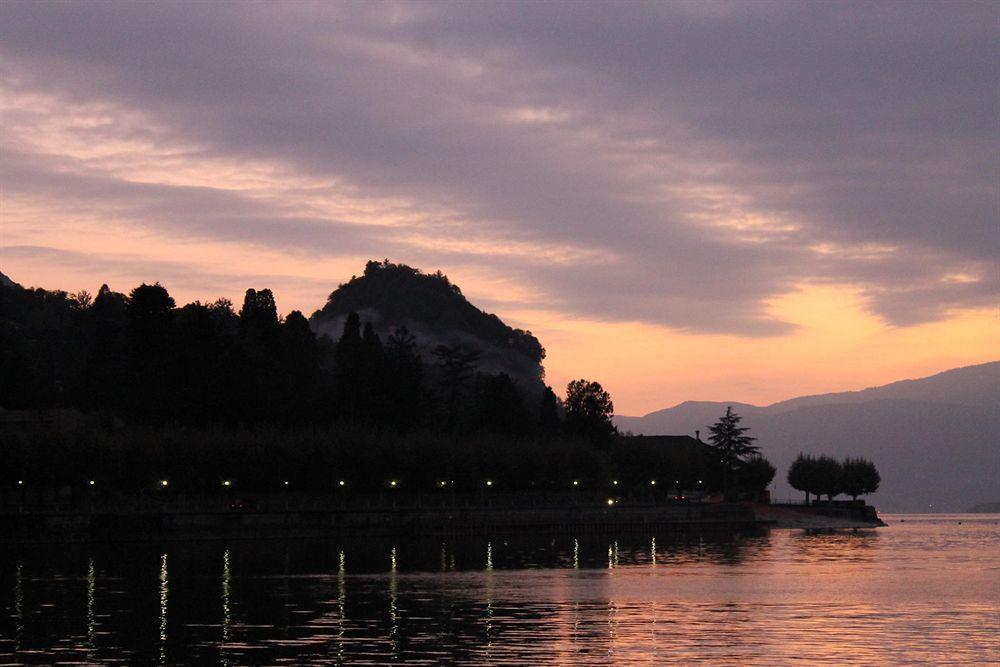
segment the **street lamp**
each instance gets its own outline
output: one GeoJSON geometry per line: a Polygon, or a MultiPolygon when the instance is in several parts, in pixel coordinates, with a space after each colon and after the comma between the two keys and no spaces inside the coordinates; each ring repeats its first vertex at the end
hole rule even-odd
{"type": "Polygon", "coordinates": [[[389,482],[389,486],[393,488],[395,488],[397,485],[397,480],[392,480],[389,482]]]}
{"type": "Polygon", "coordinates": [[[650,483],[651,486],[655,486],[657,482],[656,482],[655,478],[654,480],[651,480],[650,483]]]}
{"type": "Polygon", "coordinates": [[[487,487],[491,487],[493,485],[493,481],[491,480],[487,480],[486,479],[485,484],[487,487]]]}
{"type": "Polygon", "coordinates": [[[158,484],[162,487],[166,487],[169,485],[169,481],[166,479],[161,479],[158,484]]]}
{"type": "Polygon", "coordinates": [[[231,480],[227,480],[229,479],[222,481],[222,485],[225,487],[230,487],[232,484],[231,480]]]}

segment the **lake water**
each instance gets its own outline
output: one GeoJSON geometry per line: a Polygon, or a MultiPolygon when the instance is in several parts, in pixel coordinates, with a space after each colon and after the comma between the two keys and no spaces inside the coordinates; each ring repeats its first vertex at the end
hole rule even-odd
{"type": "Polygon", "coordinates": [[[300,664],[412,662],[418,664],[657,664],[667,662],[735,665],[818,664],[996,664],[1000,657],[1000,515],[888,515],[889,528],[827,534],[787,530],[745,536],[525,538],[441,540],[293,540],[139,544],[0,547],[0,663],[300,664]]]}

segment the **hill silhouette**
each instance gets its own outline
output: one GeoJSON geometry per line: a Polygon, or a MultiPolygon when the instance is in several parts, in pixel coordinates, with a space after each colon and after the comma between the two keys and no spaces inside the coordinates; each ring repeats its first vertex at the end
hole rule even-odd
{"type": "MultiPolygon", "coordinates": [[[[1000,362],[991,362],[943,372],[926,378],[902,381],[854,392],[842,392],[796,398],[761,407],[739,402],[687,402],[640,417],[618,416],[615,420],[620,429],[650,435],[666,433],[693,433],[697,428],[703,431],[729,404],[744,417],[769,459],[783,472],[799,452],[831,454],[838,457],[864,455],[877,464],[884,480],[877,499],[881,508],[893,511],[962,511],[974,503],[993,501],[1000,492],[1000,362]]],[[[794,497],[781,471],[774,481],[777,497],[794,497]]]]}
{"type": "Polygon", "coordinates": [[[508,326],[496,315],[484,312],[466,299],[459,288],[440,272],[426,274],[415,268],[387,261],[369,261],[362,276],[356,276],[332,292],[323,308],[314,312],[310,319],[311,326],[318,335],[326,334],[333,340],[339,338],[348,315],[354,311],[384,340],[398,327],[405,327],[415,336],[418,350],[425,361],[430,361],[432,352],[438,345],[463,346],[480,352],[478,366],[481,371],[489,373],[506,373],[528,389],[541,390],[544,373],[541,363],[546,354],[543,346],[530,332],[508,326]]]}

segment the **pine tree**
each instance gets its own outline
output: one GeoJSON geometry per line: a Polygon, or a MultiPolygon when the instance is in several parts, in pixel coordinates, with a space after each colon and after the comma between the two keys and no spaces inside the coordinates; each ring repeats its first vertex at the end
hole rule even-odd
{"type": "Polygon", "coordinates": [[[729,474],[750,457],[758,453],[760,449],[752,444],[757,439],[746,434],[750,428],[740,426],[741,417],[729,406],[720,420],[710,427],[710,435],[709,439],[719,456],[719,460],[723,465],[723,491],[727,491],[729,474]]]}
{"type": "Polygon", "coordinates": [[[388,338],[385,346],[386,398],[391,409],[388,414],[388,418],[397,428],[405,431],[416,427],[425,422],[430,399],[424,385],[423,364],[418,352],[416,339],[405,326],[397,327],[388,338]]]}
{"type": "Polygon", "coordinates": [[[480,354],[477,349],[460,346],[437,345],[433,353],[437,357],[440,371],[441,386],[445,399],[445,415],[446,425],[450,428],[456,427],[460,418],[463,403],[466,399],[469,385],[473,377],[480,354]]]}
{"type": "Polygon", "coordinates": [[[335,368],[334,377],[337,402],[341,417],[349,421],[355,421],[360,417],[359,394],[359,386],[361,382],[363,347],[360,319],[356,312],[350,312],[345,321],[343,332],[335,347],[334,356],[335,368]]]}

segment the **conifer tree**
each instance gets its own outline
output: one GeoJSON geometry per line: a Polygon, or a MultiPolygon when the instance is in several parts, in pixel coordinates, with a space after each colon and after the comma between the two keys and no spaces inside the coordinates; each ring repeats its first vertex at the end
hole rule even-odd
{"type": "Polygon", "coordinates": [[[756,438],[746,435],[750,428],[740,426],[741,417],[729,406],[723,416],[713,425],[709,427],[710,433],[709,440],[718,453],[719,459],[723,466],[723,491],[727,491],[729,475],[743,462],[751,456],[759,452],[759,448],[753,445],[756,438]]]}
{"type": "Polygon", "coordinates": [[[359,419],[359,389],[362,366],[363,344],[360,319],[357,313],[351,311],[346,318],[342,334],[336,345],[334,353],[334,378],[338,409],[342,418],[352,421],[359,419]]]}

